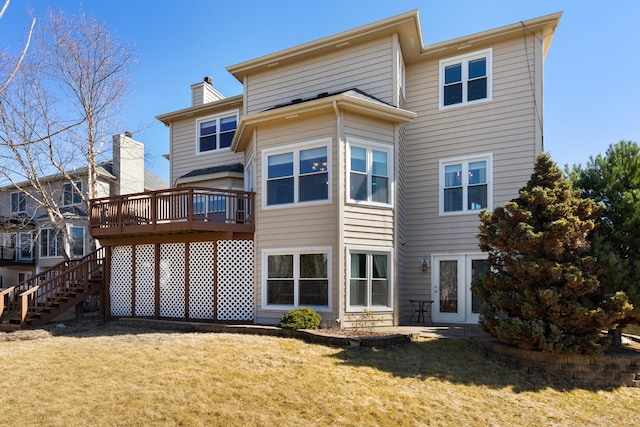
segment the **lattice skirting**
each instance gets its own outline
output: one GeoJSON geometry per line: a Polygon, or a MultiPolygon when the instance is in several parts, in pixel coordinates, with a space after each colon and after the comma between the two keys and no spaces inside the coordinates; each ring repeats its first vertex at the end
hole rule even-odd
{"type": "Polygon", "coordinates": [[[150,244],[112,247],[109,294],[110,300],[110,312],[112,316],[131,316],[228,321],[252,321],[254,316],[253,241],[247,240],[228,240],[230,241],[150,244]]]}

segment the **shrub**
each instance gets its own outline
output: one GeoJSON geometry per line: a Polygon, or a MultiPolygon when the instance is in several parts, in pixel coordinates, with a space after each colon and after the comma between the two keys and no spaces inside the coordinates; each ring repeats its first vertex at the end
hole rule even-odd
{"type": "Polygon", "coordinates": [[[304,308],[300,308],[294,309],[283,315],[280,320],[279,327],[287,329],[318,329],[322,319],[320,314],[310,308],[306,307],[304,308]]]}
{"type": "Polygon", "coordinates": [[[519,191],[519,197],[490,212],[481,212],[480,248],[489,254],[487,262],[490,269],[481,279],[473,284],[472,289],[481,298],[480,323],[485,331],[506,343],[525,349],[556,353],[576,353],[580,354],[601,353],[605,344],[599,332],[618,320],[625,310],[624,298],[609,299],[603,294],[596,274],[598,266],[595,258],[590,255],[590,243],[588,238],[602,209],[592,200],[580,198],[579,191],[573,189],[570,182],[563,178],[561,170],[551,160],[549,156],[543,154],[538,157],[531,180],[519,191]]]}

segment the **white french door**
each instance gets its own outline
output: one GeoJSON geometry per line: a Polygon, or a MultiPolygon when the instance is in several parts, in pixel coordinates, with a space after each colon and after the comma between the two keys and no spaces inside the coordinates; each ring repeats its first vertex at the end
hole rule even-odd
{"type": "Polygon", "coordinates": [[[481,254],[452,254],[450,255],[434,255],[432,265],[432,294],[433,300],[432,315],[434,322],[449,323],[477,323],[479,319],[479,308],[480,304],[477,296],[471,293],[471,283],[486,270],[485,260],[487,255],[481,254]]]}

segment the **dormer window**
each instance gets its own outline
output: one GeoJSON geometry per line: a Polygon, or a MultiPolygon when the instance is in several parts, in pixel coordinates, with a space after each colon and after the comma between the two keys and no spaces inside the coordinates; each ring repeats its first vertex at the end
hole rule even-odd
{"type": "Polygon", "coordinates": [[[197,121],[197,137],[198,141],[197,152],[202,153],[216,150],[227,149],[230,147],[237,128],[238,116],[237,112],[232,112],[214,116],[207,117],[197,121]]]}

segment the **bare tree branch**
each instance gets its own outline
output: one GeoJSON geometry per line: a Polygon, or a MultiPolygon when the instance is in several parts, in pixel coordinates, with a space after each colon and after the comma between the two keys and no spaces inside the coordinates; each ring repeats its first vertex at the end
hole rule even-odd
{"type": "Polygon", "coordinates": [[[111,120],[116,116],[124,99],[129,79],[128,67],[135,59],[132,47],[113,37],[105,25],[83,13],[70,17],[61,12],[49,12],[45,19],[41,19],[28,56],[23,52],[20,58],[20,67],[16,68],[12,76],[12,82],[0,94],[0,159],[4,164],[0,169],[0,177],[17,189],[24,192],[38,209],[41,215],[45,215],[58,236],[64,239],[60,252],[65,258],[73,258],[73,242],[69,227],[69,209],[64,199],[64,185],[72,189],[86,207],[90,199],[96,196],[99,161],[112,134],[117,133],[111,126],[111,120]]]}
{"type": "MultiPolygon", "coordinates": [[[[0,93],[2,93],[14,77],[18,70],[24,59],[30,44],[36,21],[33,17],[31,24],[28,34],[27,39],[19,57],[16,61],[14,65],[13,69],[0,87],[0,93]]],[[[0,20],[8,7],[10,0],[6,0],[2,10],[0,10],[0,20]]]]}

